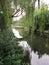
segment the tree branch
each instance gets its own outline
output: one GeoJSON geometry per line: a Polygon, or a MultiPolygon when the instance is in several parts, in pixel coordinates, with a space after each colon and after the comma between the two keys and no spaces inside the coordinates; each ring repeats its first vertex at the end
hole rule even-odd
{"type": "MultiPolygon", "coordinates": [[[[10,16],[13,17],[18,17],[18,15],[15,16],[15,14],[16,14],[21,10],[19,9],[12,15],[10,16]]],[[[19,16],[20,16],[20,15],[19,14],[19,16]]]]}
{"type": "Polygon", "coordinates": [[[20,10],[19,8],[13,15],[17,14],[20,10]]]}
{"type": "Polygon", "coordinates": [[[11,17],[18,17],[22,14],[18,15],[14,16],[14,15],[11,17]]]}

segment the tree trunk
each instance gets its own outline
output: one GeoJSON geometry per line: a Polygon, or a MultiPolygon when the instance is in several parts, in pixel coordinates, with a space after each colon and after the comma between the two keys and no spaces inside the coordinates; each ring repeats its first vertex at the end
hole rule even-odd
{"type": "Polygon", "coordinates": [[[40,8],[40,0],[38,0],[38,8],[40,8]]]}
{"type": "Polygon", "coordinates": [[[30,26],[29,29],[29,36],[32,32],[32,26],[30,26]]]}

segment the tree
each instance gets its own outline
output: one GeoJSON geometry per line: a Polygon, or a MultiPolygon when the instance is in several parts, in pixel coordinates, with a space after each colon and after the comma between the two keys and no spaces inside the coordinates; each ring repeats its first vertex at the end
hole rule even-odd
{"type": "Polygon", "coordinates": [[[38,0],[38,8],[40,8],[40,0],[38,0]]]}
{"type": "MultiPolygon", "coordinates": [[[[0,65],[24,65],[22,61],[22,60],[25,55],[23,52],[23,50],[20,46],[19,48],[18,45],[17,40],[18,42],[17,38],[15,38],[10,27],[11,25],[12,19],[11,15],[12,17],[11,5],[10,7],[11,0],[0,0],[0,20],[1,24],[0,22],[0,28],[2,32],[0,32],[0,65]],[[22,62],[22,63],[21,64],[21,62],[22,62]]],[[[26,63],[24,64],[26,65],[26,63]]]]}
{"type": "Polygon", "coordinates": [[[38,29],[42,35],[42,33],[43,33],[47,25],[49,25],[49,17],[48,19],[49,15],[49,11],[46,5],[44,3],[41,7],[41,8],[38,9],[34,15],[35,22],[36,30],[38,29]]]}
{"type": "MultiPolygon", "coordinates": [[[[21,7],[22,13],[24,10],[26,14],[23,21],[27,21],[26,22],[22,22],[26,25],[26,23],[29,29],[32,27],[34,31],[34,23],[33,16],[34,16],[35,4],[36,0],[14,0],[16,6],[19,5],[21,7]],[[17,5],[16,4],[17,2],[17,5]]],[[[29,32],[30,32],[30,31],[29,30],[29,32]]]]}
{"type": "Polygon", "coordinates": [[[5,1],[2,1],[2,0],[0,1],[0,13],[1,15],[0,16],[2,16],[2,17],[0,17],[1,24],[0,25],[2,25],[1,27],[1,29],[3,29],[9,27],[10,24],[11,23],[12,19],[10,18],[10,16],[12,14],[11,8],[10,8],[10,0],[5,0],[5,1]],[[2,23],[2,21],[4,22],[2,23]],[[2,12],[2,13],[1,13],[2,12]],[[3,24],[3,25],[2,24],[3,24]]]}

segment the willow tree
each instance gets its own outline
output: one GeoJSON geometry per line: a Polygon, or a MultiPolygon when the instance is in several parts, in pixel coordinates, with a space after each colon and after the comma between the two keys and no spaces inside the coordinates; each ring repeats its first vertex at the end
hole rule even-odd
{"type": "Polygon", "coordinates": [[[35,21],[36,31],[38,29],[39,30],[41,34],[45,32],[44,31],[47,25],[49,25],[49,11],[46,5],[44,4],[35,12],[34,17],[35,21]]]}
{"type": "Polygon", "coordinates": [[[12,12],[10,7],[12,7],[10,5],[11,1],[9,0],[2,0],[4,1],[0,0],[0,20],[1,24],[0,22],[0,28],[3,29],[7,27],[9,27],[10,23],[11,23],[11,19],[10,16],[12,13],[10,12],[12,12]],[[2,16],[2,17],[1,18],[1,16],[2,16]]]}
{"type": "MultiPolygon", "coordinates": [[[[29,63],[27,61],[25,62],[26,61],[22,62],[23,61],[25,56],[27,55],[23,53],[23,49],[20,47],[18,47],[18,42],[17,44],[18,39],[17,41],[16,37],[14,37],[14,36],[11,29],[9,27],[11,24],[13,15],[12,14],[11,7],[10,2],[11,4],[11,0],[0,0],[0,20],[1,24],[0,22],[0,28],[2,32],[0,32],[0,65],[28,65],[29,63]]],[[[18,10],[17,9],[17,11],[18,11],[18,10]]]]}
{"type": "MultiPolygon", "coordinates": [[[[26,21],[24,23],[25,25],[24,26],[28,27],[30,29],[32,27],[34,31],[34,23],[33,16],[34,16],[35,4],[36,0],[14,0],[14,2],[17,7],[18,4],[21,8],[21,10],[22,14],[24,10],[26,14],[23,21],[26,21]],[[16,3],[17,3],[17,4],[16,5],[16,3]]],[[[29,30],[29,32],[30,32],[30,31],[29,30]]]]}

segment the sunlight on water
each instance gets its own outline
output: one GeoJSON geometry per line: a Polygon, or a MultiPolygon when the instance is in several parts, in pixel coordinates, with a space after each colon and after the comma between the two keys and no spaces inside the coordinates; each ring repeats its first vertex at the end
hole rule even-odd
{"type": "Polygon", "coordinates": [[[33,52],[32,50],[32,56],[31,61],[31,65],[49,65],[49,55],[44,54],[42,57],[38,58],[38,54],[33,52]]]}

